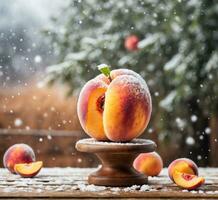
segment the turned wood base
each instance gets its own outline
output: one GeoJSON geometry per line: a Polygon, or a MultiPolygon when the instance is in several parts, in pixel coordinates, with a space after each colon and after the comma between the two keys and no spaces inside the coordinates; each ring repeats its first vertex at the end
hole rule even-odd
{"type": "Polygon", "coordinates": [[[135,139],[130,142],[126,143],[106,142],[101,142],[94,140],[96,139],[85,139],[79,140],[76,144],[76,149],[82,152],[93,153],[101,160],[102,166],[95,172],[90,174],[88,178],[88,183],[101,186],[124,186],[139,185],[145,184],[149,181],[146,176],[138,172],[134,169],[132,165],[135,158],[141,153],[149,152],[153,152],[156,148],[156,144],[151,140],[139,139],[135,139]]]}

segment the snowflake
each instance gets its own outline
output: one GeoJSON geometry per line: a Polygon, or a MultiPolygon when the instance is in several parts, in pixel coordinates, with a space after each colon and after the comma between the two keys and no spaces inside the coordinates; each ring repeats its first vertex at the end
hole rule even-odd
{"type": "Polygon", "coordinates": [[[159,96],[159,92],[155,92],[154,94],[155,96],[159,96]]]}
{"type": "Polygon", "coordinates": [[[21,126],[23,123],[23,121],[21,119],[17,118],[14,120],[14,125],[17,127],[21,126]]]}
{"type": "Polygon", "coordinates": [[[206,134],[210,134],[211,132],[211,130],[208,126],[206,129],[205,127],[205,132],[206,134]]]}
{"type": "Polygon", "coordinates": [[[36,63],[40,63],[42,60],[41,56],[40,55],[36,55],[34,58],[34,62],[36,63]]]}
{"type": "Polygon", "coordinates": [[[42,82],[38,82],[37,84],[37,88],[43,88],[44,87],[44,83],[42,82]]]}
{"type": "Polygon", "coordinates": [[[47,137],[48,140],[51,140],[52,138],[51,134],[50,136],[49,134],[47,137]]]}
{"type": "Polygon", "coordinates": [[[191,117],[191,121],[194,122],[195,122],[199,119],[198,118],[196,115],[192,115],[191,117]]]}
{"type": "Polygon", "coordinates": [[[189,145],[194,145],[195,143],[195,141],[193,137],[190,136],[186,138],[186,144],[189,145]]]}
{"type": "Polygon", "coordinates": [[[202,158],[201,154],[200,156],[199,154],[197,157],[197,160],[201,160],[202,158]]]}
{"type": "Polygon", "coordinates": [[[208,77],[210,80],[213,79],[213,75],[211,74],[209,74],[208,77]]]}
{"type": "Polygon", "coordinates": [[[178,117],[177,116],[176,120],[175,120],[179,128],[183,129],[185,125],[185,121],[178,117]]]}
{"type": "Polygon", "coordinates": [[[148,130],[148,133],[152,133],[153,131],[152,127],[151,129],[150,127],[148,130]]]}
{"type": "Polygon", "coordinates": [[[199,137],[200,140],[203,140],[204,138],[203,134],[202,136],[201,134],[199,137]]]}

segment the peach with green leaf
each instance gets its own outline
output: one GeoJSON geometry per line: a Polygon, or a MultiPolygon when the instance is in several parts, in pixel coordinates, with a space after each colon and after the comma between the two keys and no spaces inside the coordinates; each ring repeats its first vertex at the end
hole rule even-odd
{"type": "Polygon", "coordinates": [[[90,136],[98,140],[106,140],[124,142],[129,141],[141,135],[149,123],[152,109],[152,104],[149,90],[146,83],[141,76],[132,70],[124,69],[110,70],[108,66],[103,64],[98,67],[102,74],[87,82],[82,89],[79,96],[77,108],[79,120],[85,132],[90,136]]]}

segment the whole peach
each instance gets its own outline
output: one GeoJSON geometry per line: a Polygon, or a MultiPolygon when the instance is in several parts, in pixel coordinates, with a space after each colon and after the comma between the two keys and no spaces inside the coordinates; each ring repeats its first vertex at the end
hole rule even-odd
{"type": "Polygon", "coordinates": [[[155,152],[150,152],[152,153],[141,153],[135,160],[133,164],[134,168],[138,171],[148,176],[155,176],[159,175],[161,171],[163,168],[163,163],[162,159],[159,154],[155,152]]]}
{"type": "Polygon", "coordinates": [[[134,51],[138,49],[139,38],[135,35],[131,35],[125,38],[125,40],[124,45],[126,49],[130,51],[134,51]]]}
{"type": "Polygon", "coordinates": [[[82,89],[79,96],[77,107],[77,112],[81,125],[86,133],[90,136],[98,140],[109,140],[119,142],[129,141],[141,135],[149,123],[152,108],[152,104],[149,90],[146,83],[139,74],[131,70],[123,69],[118,69],[116,70],[112,70],[109,77],[102,74],[87,82],[82,89]]]}
{"type": "Polygon", "coordinates": [[[183,173],[194,175],[198,175],[198,168],[196,164],[191,160],[187,158],[180,158],[175,160],[169,165],[168,170],[168,174],[171,180],[174,181],[173,178],[173,173],[176,171],[183,173]]]}
{"type": "Polygon", "coordinates": [[[6,168],[12,173],[16,173],[14,169],[15,164],[28,163],[34,162],[35,160],[35,154],[32,148],[29,146],[25,144],[16,144],[12,146],[5,152],[3,159],[3,163],[5,168],[6,168]]]}

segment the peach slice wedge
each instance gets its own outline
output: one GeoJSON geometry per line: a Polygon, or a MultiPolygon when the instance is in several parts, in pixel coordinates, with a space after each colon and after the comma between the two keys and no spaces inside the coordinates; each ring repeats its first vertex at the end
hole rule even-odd
{"type": "Polygon", "coordinates": [[[176,170],[173,174],[173,178],[175,183],[182,188],[189,189],[187,190],[192,190],[197,188],[201,186],[205,181],[206,180],[202,177],[199,177],[195,175],[184,173],[180,172],[176,170]]]}
{"type": "Polygon", "coordinates": [[[36,162],[28,163],[16,164],[14,167],[15,172],[21,176],[25,178],[31,178],[37,175],[41,169],[43,165],[43,162],[42,161],[38,161],[36,162]]]}

